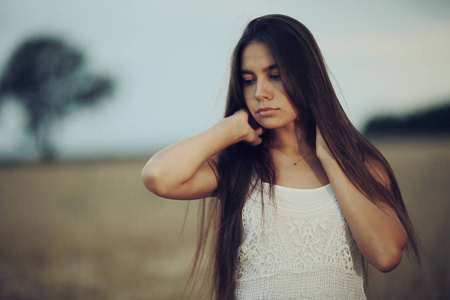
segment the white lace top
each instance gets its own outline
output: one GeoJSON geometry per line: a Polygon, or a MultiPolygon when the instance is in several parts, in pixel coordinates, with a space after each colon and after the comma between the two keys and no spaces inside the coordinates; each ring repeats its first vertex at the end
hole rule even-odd
{"type": "Polygon", "coordinates": [[[243,209],[243,241],[238,250],[238,259],[236,299],[366,299],[363,286],[362,270],[357,247],[340,209],[330,184],[316,189],[296,189],[274,185],[275,199],[270,201],[269,186],[266,182],[262,184],[264,204],[263,211],[262,206],[261,188],[257,188],[250,196],[243,209]]]}

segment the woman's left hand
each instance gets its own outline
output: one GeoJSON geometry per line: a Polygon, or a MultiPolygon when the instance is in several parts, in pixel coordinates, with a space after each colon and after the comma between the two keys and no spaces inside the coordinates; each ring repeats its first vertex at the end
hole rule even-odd
{"type": "Polygon", "coordinates": [[[316,153],[317,157],[321,160],[327,158],[331,158],[333,157],[325,140],[324,140],[322,135],[318,127],[316,125],[316,153]]]}

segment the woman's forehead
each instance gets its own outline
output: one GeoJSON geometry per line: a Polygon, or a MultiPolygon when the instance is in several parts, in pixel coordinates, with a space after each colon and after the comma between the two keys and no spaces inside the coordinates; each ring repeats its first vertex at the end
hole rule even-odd
{"type": "Polygon", "coordinates": [[[240,65],[241,70],[254,71],[267,71],[275,66],[276,66],[276,62],[271,52],[267,46],[263,43],[259,42],[252,42],[244,48],[242,53],[241,66],[240,65]]]}

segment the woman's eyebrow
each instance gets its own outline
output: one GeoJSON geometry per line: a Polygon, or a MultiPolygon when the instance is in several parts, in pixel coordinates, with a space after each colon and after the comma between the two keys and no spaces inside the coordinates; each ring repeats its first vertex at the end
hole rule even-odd
{"type": "MultiPolygon", "coordinates": [[[[263,71],[264,73],[270,71],[274,69],[278,69],[280,67],[276,64],[275,64],[268,66],[263,69],[263,71]]],[[[241,74],[254,74],[254,72],[250,71],[251,70],[241,69],[241,74]]]]}
{"type": "Polygon", "coordinates": [[[274,69],[278,69],[279,68],[277,64],[272,64],[274,65],[271,65],[263,69],[263,73],[264,72],[270,71],[274,69]]]}

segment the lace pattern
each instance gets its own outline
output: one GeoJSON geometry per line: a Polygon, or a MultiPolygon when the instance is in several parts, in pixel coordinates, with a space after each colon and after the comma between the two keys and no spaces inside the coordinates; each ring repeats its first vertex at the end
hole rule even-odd
{"type": "Polygon", "coordinates": [[[268,184],[262,184],[262,190],[258,188],[250,196],[243,209],[243,241],[238,250],[238,260],[236,298],[241,299],[366,299],[364,294],[362,272],[358,250],[330,185],[316,189],[304,190],[275,186],[275,199],[270,199],[268,184]]]}

